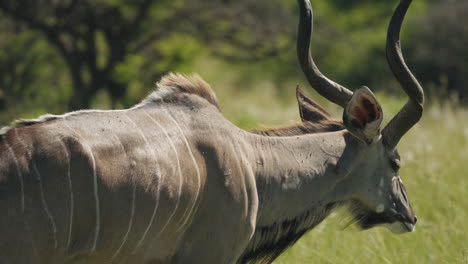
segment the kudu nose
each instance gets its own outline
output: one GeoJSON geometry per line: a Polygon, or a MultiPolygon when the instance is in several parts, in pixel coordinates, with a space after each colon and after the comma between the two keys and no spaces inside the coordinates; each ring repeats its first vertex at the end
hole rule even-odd
{"type": "Polygon", "coordinates": [[[414,218],[413,222],[414,220],[413,224],[416,224],[417,220],[417,216],[415,214],[414,218]]]}

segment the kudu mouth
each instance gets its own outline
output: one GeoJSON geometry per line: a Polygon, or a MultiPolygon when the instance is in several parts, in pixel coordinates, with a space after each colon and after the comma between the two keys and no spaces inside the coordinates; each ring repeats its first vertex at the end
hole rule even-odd
{"type": "Polygon", "coordinates": [[[411,213],[407,215],[399,212],[393,209],[378,213],[372,210],[365,206],[359,201],[353,201],[350,207],[351,215],[352,213],[353,220],[361,230],[366,230],[378,226],[388,226],[397,225],[401,226],[398,231],[395,231],[395,228],[389,228],[396,233],[413,232],[417,221],[417,216],[411,213]]]}

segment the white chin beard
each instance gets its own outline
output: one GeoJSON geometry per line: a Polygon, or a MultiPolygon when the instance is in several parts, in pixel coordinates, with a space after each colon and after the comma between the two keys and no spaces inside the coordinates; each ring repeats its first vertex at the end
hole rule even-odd
{"type": "Polygon", "coordinates": [[[401,222],[393,222],[395,223],[387,224],[383,224],[383,226],[387,228],[394,233],[399,234],[410,232],[413,232],[415,229],[415,225],[413,224],[401,222]]]}

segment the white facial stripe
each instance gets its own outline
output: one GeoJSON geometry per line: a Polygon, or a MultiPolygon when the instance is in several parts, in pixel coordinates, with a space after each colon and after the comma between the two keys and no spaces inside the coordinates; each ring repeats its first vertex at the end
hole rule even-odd
{"type": "MultiPolygon", "coordinates": [[[[96,168],[96,163],[94,155],[90,146],[84,138],[75,130],[69,125],[65,122],[63,122],[63,124],[76,134],[81,140],[81,144],[86,148],[91,158],[93,173],[93,188],[95,201],[96,215],[96,219],[95,234],[93,244],[91,251],[95,251],[96,250],[97,242],[99,237],[100,229],[100,203],[98,189],[98,182],[96,168]]],[[[66,119],[64,116],[64,121],[66,121],[66,119]]]]}
{"type": "Polygon", "coordinates": [[[163,132],[168,140],[169,143],[175,154],[176,158],[179,177],[179,185],[178,196],[175,208],[163,227],[161,229],[156,237],[158,237],[165,229],[167,225],[168,225],[175,214],[179,206],[180,203],[181,193],[182,195],[183,178],[181,170],[181,167],[178,153],[174,143],[167,132],[164,127],[151,116],[148,114],[146,110],[143,110],[144,114],[156,124],[163,132]]]}
{"type": "Polygon", "coordinates": [[[11,148],[9,144],[6,142],[4,142],[9,152],[12,157],[15,164],[16,169],[20,183],[21,199],[21,211],[24,215],[25,206],[24,181],[23,176],[20,169],[19,164],[14,152],[11,148]]]}
{"type": "Polygon", "coordinates": [[[198,182],[198,187],[197,192],[194,199],[194,202],[191,208],[187,217],[182,224],[177,230],[178,231],[182,229],[187,223],[190,218],[195,205],[197,202],[199,194],[201,187],[201,177],[200,170],[197,163],[192,151],[192,150],[187,140],[183,131],[179,125],[178,123],[166,109],[163,109],[171,120],[177,127],[181,133],[180,134],[189,152],[189,154],[194,164],[194,166],[196,170],[198,182]]]}
{"type": "Polygon", "coordinates": [[[62,147],[66,156],[67,162],[67,175],[68,185],[70,192],[70,199],[69,220],[69,226],[67,242],[67,248],[70,248],[72,229],[73,225],[74,209],[74,198],[72,181],[71,176],[70,159],[70,155],[66,146],[60,137],[58,141],[62,147]]]}
{"type": "Polygon", "coordinates": [[[410,224],[405,222],[404,224],[410,231],[408,232],[414,232],[415,230],[415,225],[414,224],[410,224]]]}
{"type": "MultiPolygon", "coordinates": [[[[155,206],[153,210],[153,212],[147,227],[144,232],[142,236],[133,251],[132,254],[134,254],[142,244],[146,237],[153,224],[159,205],[159,197],[160,193],[161,179],[159,179],[159,183],[157,187],[156,193],[155,206]]],[[[140,135],[144,141],[146,146],[150,146],[150,145],[148,141],[143,132],[131,118],[126,115],[124,116],[133,124],[138,131],[140,135]]],[[[155,151],[154,148],[150,148],[155,162],[157,161],[157,156],[155,151]]],[[[161,170],[159,166],[158,165],[156,176],[161,178],[161,170]]]]}
{"type": "Polygon", "coordinates": [[[52,231],[52,235],[54,240],[54,248],[57,248],[58,244],[57,239],[57,231],[56,227],[55,220],[48,206],[46,201],[42,183],[42,178],[36,165],[31,152],[29,151],[28,147],[24,142],[19,135],[17,130],[15,130],[15,134],[18,140],[25,150],[26,154],[28,155],[31,160],[32,167],[38,181],[38,186],[40,194],[41,201],[43,206],[43,208],[50,222],[52,231]]]}
{"type": "Polygon", "coordinates": [[[372,138],[372,144],[373,144],[381,140],[382,135],[380,134],[378,134],[378,135],[372,138]]]}
{"type": "Polygon", "coordinates": [[[415,230],[415,226],[412,224],[400,222],[393,222],[395,223],[387,224],[383,224],[383,226],[384,226],[394,233],[399,234],[408,232],[412,232],[415,230]]]}

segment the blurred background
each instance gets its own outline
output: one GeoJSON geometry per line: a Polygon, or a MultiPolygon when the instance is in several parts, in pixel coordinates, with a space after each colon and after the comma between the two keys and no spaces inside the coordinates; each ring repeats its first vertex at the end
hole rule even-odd
{"type": "MultiPolygon", "coordinates": [[[[139,102],[154,89],[154,83],[167,72],[197,73],[210,83],[217,94],[224,113],[229,120],[246,129],[293,123],[299,121],[294,92],[297,83],[338,118],[342,110],[325,101],[311,90],[299,68],[296,57],[295,42],[298,13],[296,0],[28,0],[0,0],[0,126],[19,118],[30,118],[46,113],[58,114],[69,111],[88,108],[108,109],[129,107],[139,102]]],[[[407,63],[422,84],[427,94],[427,107],[422,121],[403,138],[400,149],[404,164],[401,174],[405,181],[419,220],[417,233],[398,237],[379,229],[365,232],[343,231],[342,213],[337,213],[304,238],[275,263],[468,263],[467,199],[468,125],[468,0],[414,0],[403,26],[402,47],[407,63]]],[[[327,76],[354,90],[365,84],[376,92],[388,121],[407,100],[387,66],[384,50],[387,24],[398,0],[311,0],[314,10],[314,31],[312,47],[316,63],[327,76]]]]}
{"type": "MultiPolygon", "coordinates": [[[[262,92],[268,92],[264,100],[292,99],[295,84],[299,82],[306,84],[299,69],[295,53],[295,41],[297,18],[297,1],[272,0],[266,1],[248,0],[0,0],[0,122],[4,123],[19,117],[32,116],[46,112],[56,113],[93,107],[106,108],[125,108],[137,103],[152,90],[155,82],[168,71],[196,72],[212,84],[223,101],[224,93],[230,97],[247,92],[260,96],[262,92]]],[[[384,91],[390,95],[401,96],[402,92],[387,67],[384,50],[387,24],[397,1],[379,0],[313,0],[315,15],[315,32],[312,43],[315,58],[321,70],[331,78],[353,89],[365,84],[375,91],[384,91]]],[[[411,7],[403,28],[402,45],[408,64],[423,85],[431,101],[449,100],[454,104],[467,106],[468,100],[468,26],[468,2],[460,0],[417,0],[411,7]]]]}

